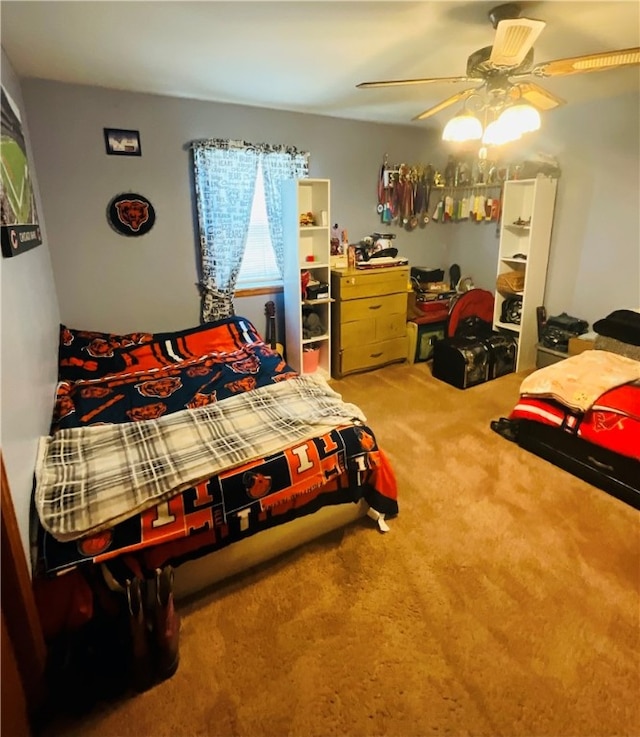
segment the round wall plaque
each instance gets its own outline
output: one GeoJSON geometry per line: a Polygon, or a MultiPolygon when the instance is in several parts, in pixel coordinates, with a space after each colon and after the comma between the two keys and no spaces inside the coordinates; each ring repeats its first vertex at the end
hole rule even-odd
{"type": "Polygon", "coordinates": [[[149,200],[143,196],[136,193],[123,193],[114,197],[108,205],[107,216],[110,225],[119,233],[126,236],[140,236],[149,232],[155,223],[155,209],[149,200]]]}

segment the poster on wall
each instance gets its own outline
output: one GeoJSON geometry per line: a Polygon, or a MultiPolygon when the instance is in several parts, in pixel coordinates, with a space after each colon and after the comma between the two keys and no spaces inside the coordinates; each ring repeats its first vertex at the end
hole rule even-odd
{"type": "Polygon", "coordinates": [[[19,110],[3,86],[1,92],[1,136],[0,143],[1,165],[0,197],[1,205],[1,248],[4,257],[11,257],[42,244],[41,234],[37,216],[35,200],[19,110]]]}

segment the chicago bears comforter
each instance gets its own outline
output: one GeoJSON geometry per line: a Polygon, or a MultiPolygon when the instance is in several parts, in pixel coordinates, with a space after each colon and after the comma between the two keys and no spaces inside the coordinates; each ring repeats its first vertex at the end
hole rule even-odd
{"type": "Polygon", "coordinates": [[[66,571],[84,563],[117,562],[131,556],[144,571],[194,558],[235,541],[329,505],[363,500],[387,518],[398,513],[395,475],[360,409],[341,400],[322,378],[298,375],[268,346],[248,319],[233,317],[184,331],[164,334],[135,333],[122,335],[77,331],[61,325],[58,387],[50,435],[41,441],[36,470],[35,504],[37,511],[38,572],[46,575],[66,571]]]}

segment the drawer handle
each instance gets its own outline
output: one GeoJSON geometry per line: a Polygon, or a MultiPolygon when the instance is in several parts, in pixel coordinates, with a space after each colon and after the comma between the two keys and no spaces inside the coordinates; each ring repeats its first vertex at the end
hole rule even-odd
{"type": "Polygon", "coordinates": [[[597,460],[591,456],[588,456],[587,459],[590,462],[595,466],[601,469],[604,469],[608,471],[614,471],[613,467],[597,460]]]}
{"type": "Polygon", "coordinates": [[[380,309],[382,305],[378,304],[379,305],[375,305],[369,306],[370,311],[371,310],[375,310],[380,309]]]}
{"type": "Polygon", "coordinates": [[[381,356],[384,354],[381,352],[377,352],[379,353],[371,354],[370,355],[371,358],[376,358],[381,356]]]}

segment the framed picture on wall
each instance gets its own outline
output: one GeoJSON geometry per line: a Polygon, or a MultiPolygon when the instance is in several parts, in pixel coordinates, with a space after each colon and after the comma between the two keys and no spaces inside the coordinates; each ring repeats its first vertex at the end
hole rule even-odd
{"type": "Polygon", "coordinates": [[[0,147],[2,159],[0,182],[1,218],[1,241],[2,255],[6,258],[16,256],[41,244],[42,240],[37,213],[33,186],[19,108],[3,86],[1,92],[2,132],[0,147]]]}
{"type": "Polygon", "coordinates": [[[104,128],[104,133],[106,153],[110,155],[137,156],[141,156],[140,132],[136,130],[104,128]]]}

